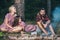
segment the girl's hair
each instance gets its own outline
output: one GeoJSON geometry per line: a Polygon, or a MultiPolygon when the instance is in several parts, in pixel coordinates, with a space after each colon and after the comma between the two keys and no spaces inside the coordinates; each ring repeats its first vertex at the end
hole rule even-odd
{"type": "Polygon", "coordinates": [[[20,16],[16,16],[14,19],[13,26],[12,24],[13,27],[19,25],[19,20],[20,16]]]}
{"type": "Polygon", "coordinates": [[[13,8],[15,8],[13,5],[9,7],[9,12],[11,12],[13,8]]]}

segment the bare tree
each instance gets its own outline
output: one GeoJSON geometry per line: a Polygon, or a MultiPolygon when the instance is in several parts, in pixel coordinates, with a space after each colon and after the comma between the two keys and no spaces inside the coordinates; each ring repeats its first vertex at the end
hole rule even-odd
{"type": "Polygon", "coordinates": [[[51,8],[51,0],[47,0],[47,7],[48,11],[47,9],[48,15],[50,18],[51,8]]]}

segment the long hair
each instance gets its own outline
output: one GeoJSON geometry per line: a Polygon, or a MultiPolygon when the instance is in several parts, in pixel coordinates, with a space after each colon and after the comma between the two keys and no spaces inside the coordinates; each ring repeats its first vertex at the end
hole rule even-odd
{"type": "Polygon", "coordinates": [[[19,18],[21,17],[17,16],[14,18],[13,26],[12,24],[13,27],[19,25],[19,18]]]}

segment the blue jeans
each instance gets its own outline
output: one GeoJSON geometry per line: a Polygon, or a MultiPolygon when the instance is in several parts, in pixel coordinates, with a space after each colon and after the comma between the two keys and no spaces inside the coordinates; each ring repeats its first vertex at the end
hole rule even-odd
{"type": "MultiPolygon", "coordinates": [[[[31,35],[36,34],[36,36],[39,32],[41,34],[39,35],[46,36],[46,34],[41,31],[43,30],[39,30],[41,29],[37,26],[39,25],[36,25],[37,29],[35,30],[37,31],[31,32],[31,35]]],[[[48,27],[44,29],[47,31],[48,31],[48,35],[51,35],[52,34],[49,28],[49,25],[48,27]]]]}
{"type": "Polygon", "coordinates": [[[37,28],[36,31],[32,32],[31,31],[31,35],[36,34],[41,32],[41,31],[38,26],[37,24],[36,27],[37,28]]]}

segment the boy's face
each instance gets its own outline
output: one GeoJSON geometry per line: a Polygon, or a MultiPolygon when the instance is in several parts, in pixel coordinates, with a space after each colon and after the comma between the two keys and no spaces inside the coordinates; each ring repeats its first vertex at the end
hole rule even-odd
{"type": "Polygon", "coordinates": [[[45,15],[45,10],[41,10],[40,13],[42,16],[45,15]]]}

